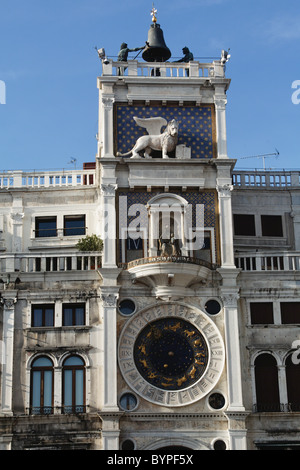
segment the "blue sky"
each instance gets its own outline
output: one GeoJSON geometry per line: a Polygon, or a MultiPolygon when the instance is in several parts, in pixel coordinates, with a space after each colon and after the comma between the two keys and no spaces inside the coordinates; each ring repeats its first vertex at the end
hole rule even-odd
{"type": "MultiPolygon", "coordinates": [[[[0,170],[72,168],[71,159],[76,158],[78,168],[82,167],[82,162],[95,161],[96,147],[98,92],[95,80],[102,70],[95,48],[104,47],[109,57],[117,56],[120,45],[124,40],[131,48],[145,45],[151,21],[152,0],[109,0],[0,0],[0,79],[6,85],[6,104],[0,104],[0,170]]],[[[273,153],[278,149],[280,156],[266,159],[267,168],[300,168],[299,136],[300,106],[292,103],[293,82],[300,79],[300,0],[155,0],[154,4],[165,39],[174,59],[182,56],[182,46],[188,46],[196,58],[220,57],[221,50],[230,48],[231,58],[225,74],[232,80],[228,94],[227,117],[228,150],[230,158],[238,158],[237,168],[262,168],[262,158],[239,158],[273,153]]]]}

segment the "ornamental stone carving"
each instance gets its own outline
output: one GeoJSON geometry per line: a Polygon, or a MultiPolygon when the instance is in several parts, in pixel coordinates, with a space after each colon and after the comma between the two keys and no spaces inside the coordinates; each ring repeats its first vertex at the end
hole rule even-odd
{"type": "Polygon", "coordinates": [[[101,299],[103,303],[104,307],[116,307],[117,305],[118,296],[115,294],[101,294],[101,299]]]}
{"type": "Polygon", "coordinates": [[[115,192],[118,186],[115,184],[102,184],[101,187],[101,191],[104,196],[115,196],[115,192]]]}
{"type": "Polygon", "coordinates": [[[223,98],[220,98],[216,97],[214,103],[215,101],[215,105],[217,109],[225,110],[227,102],[227,99],[222,97],[223,98]]]}
{"type": "Polygon", "coordinates": [[[109,97],[103,97],[102,100],[102,102],[105,108],[111,108],[113,107],[114,99],[109,97]]]}
{"type": "Polygon", "coordinates": [[[0,303],[7,309],[12,309],[14,305],[17,301],[17,298],[3,298],[3,296],[0,300],[0,303]]]}
{"type": "Polygon", "coordinates": [[[221,298],[225,307],[235,307],[237,306],[237,302],[239,298],[240,297],[238,293],[225,293],[227,294],[223,294],[221,298]]]}
{"type": "Polygon", "coordinates": [[[224,184],[226,185],[217,185],[217,187],[216,188],[220,197],[230,197],[231,194],[230,194],[233,189],[234,189],[233,185],[229,184],[224,184]]]}

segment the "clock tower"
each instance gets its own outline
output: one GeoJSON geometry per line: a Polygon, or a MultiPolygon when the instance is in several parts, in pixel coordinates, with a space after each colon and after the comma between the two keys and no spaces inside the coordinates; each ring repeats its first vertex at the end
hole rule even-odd
{"type": "Polygon", "coordinates": [[[228,158],[226,140],[226,102],[230,81],[225,75],[226,52],[222,52],[222,58],[209,63],[195,62],[188,48],[183,48],[185,55],[180,62],[166,62],[170,56],[154,9],[147,42],[142,54],[143,60],[128,58],[129,49],[124,42],[117,62],[102,58],[102,75],[98,78],[99,98],[99,120],[97,166],[101,201],[102,234],[104,245],[101,275],[103,361],[102,384],[102,418],[104,449],[128,449],[246,449],[245,421],[247,414],[243,405],[239,340],[238,310],[239,290],[237,286],[239,271],[234,265],[231,199],[232,182],[231,174],[235,161],[228,158]]]}

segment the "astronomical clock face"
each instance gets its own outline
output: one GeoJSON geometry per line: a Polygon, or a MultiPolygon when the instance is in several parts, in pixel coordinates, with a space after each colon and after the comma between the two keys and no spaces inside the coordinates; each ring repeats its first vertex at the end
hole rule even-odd
{"type": "Polygon", "coordinates": [[[177,318],[164,318],[149,323],[139,334],[135,342],[134,349],[134,360],[138,371],[145,380],[152,385],[164,390],[181,390],[195,383],[203,374],[206,368],[208,360],[208,348],[205,340],[202,334],[190,323],[184,320],[177,318]]]}
{"type": "Polygon", "coordinates": [[[214,323],[203,313],[192,309],[186,306],[175,303],[154,306],[135,315],[126,325],[121,335],[119,345],[119,363],[122,374],[130,387],[147,400],[165,406],[181,406],[189,404],[203,397],[215,386],[222,372],[224,363],[224,348],[221,336],[214,323]]]}

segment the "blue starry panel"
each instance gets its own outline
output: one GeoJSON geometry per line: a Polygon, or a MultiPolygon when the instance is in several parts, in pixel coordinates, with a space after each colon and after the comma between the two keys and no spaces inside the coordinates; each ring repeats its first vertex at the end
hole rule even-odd
{"type": "Polygon", "coordinates": [[[137,125],[133,118],[135,116],[140,118],[163,117],[168,121],[175,119],[179,122],[178,145],[183,144],[191,148],[191,157],[195,158],[210,159],[215,157],[215,130],[213,105],[193,106],[133,106],[118,104],[115,111],[116,127],[115,144],[116,142],[116,152],[125,153],[131,150],[140,136],[147,134],[145,129],[137,125]]]}

